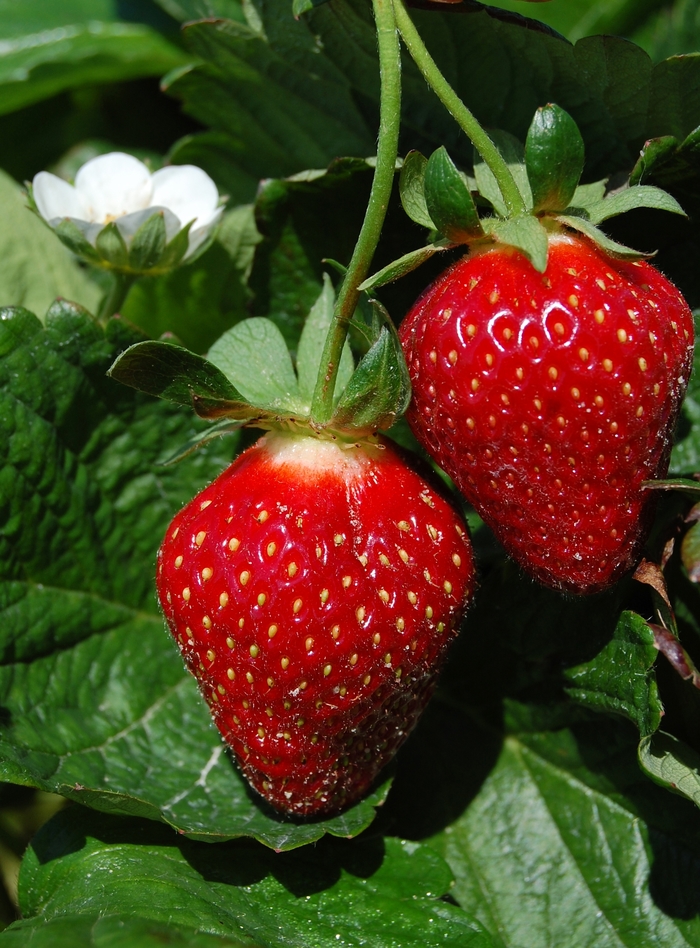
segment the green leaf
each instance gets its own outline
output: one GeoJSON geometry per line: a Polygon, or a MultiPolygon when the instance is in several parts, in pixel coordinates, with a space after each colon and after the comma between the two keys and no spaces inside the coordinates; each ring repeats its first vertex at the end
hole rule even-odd
{"type": "Polygon", "coordinates": [[[700,754],[674,736],[663,731],[659,731],[652,735],[648,735],[641,743],[639,750],[639,760],[644,772],[657,783],[693,802],[696,806],[700,807],[700,754]]]}
{"type": "Polygon", "coordinates": [[[449,241],[444,241],[429,244],[412,251],[393,261],[369,277],[360,285],[359,289],[368,292],[397,280],[416,269],[437,253],[443,250],[449,249],[454,245],[449,241]]]}
{"type": "Polygon", "coordinates": [[[613,639],[592,661],[566,670],[565,675],[567,693],[577,702],[596,711],[605,711],[624,715],[636,725],[643,738],[658,729],[663,712],[653,667],[658,656],[653,633],[646,622],[636,613],[624,612],[618,622],[613,639]]]}
{"type": "Polygon", "coordinates": [[[210,16],[226,18],[245,23],[246,19],[243,10],[242,0],[155,0],[171,16],[182,22],[186,22],[210,16]]]}
{"type": "Polygon", "coordinates": [[[5,5],[0,15],[0,23],[5,44],[0,65],[0,114],[5,114],[71,89],[103,83],[112,83],[149,76],[158,76],[186,62],[187,58],[181,49],[144,23],[121,23],[110,0],[62,0],[61,4],[23,3],[16,16],[5,5]]]}
{"type": "MultiPolygon", "coordinates": [[[[252,200],[258,178],[288,175],[307,167],[321,167],[338,154],[366,155],[373,153],[379,85],[372,15],[363,0],[344,0],[342,18],[331,3],[322,5],[294,23],[289,13],[289,0],[273,0],[255,7],[260,27],[249,36],[213,21],[186,28],[194,51],[206,63],[172,79],[168,90],[184,99],[186,110],[214,130],[204,133],[196,164],[223,171],[232,167],[246,175],[248,192],[237,199],[252,200]]],[[[654,66],[645,52],[619,36],[588,36],[573,47],[561,38],[532,28],[532,22],[508,16],[492,7],[476,7],[466,16],[414,9],[412,16],[434,59],[460,96],[484,126],[502,128],[524,141],[536,105],[555,101],[577,122],[586,146],[588,180],[633,167],[645,140],[670,133],[681,140],[697,126],[697,95],[700,84],[700,61],[686,56],[684,62],[654,66]]],[[[410,61],[404,62],[404,132],[408,146],[428,152],[444,144],[460,167],[472,163],[471,147],[446,111],[436,108],[433,95],[410,61]]]]}
{"type": "Polygon", "coordinates": [[[109,370],[108,374],[118,381],[147,394],[166,399],[187,407],[192,407],[193,397],[211,397],[228,400],[238,404],[240,409],[249,413],[251,408],[222,371],[211,362],[179,346],[157,341],[145,341],[134,344],[119,356],[109,370]]]}
{"type": "Polygon", "coordinates": [[[253,200],[258,180],[263,177],[282,177],[306,168],[322,168],[339,155],[365,155],[373,153],[374,134],[370,132],[339,68],[325,55],[319,55],[315,42],[292,43],[295,48],[291,59],[280,50],[276,41],[282,30],[292,37],[311,37],[305,19],[295,24],[287,0],[283,0],[273,14],[277,21],[262,32],[229,20],[212,20],[186,25],[184,39],[194,57],[205,61],[205,65],[181,70],[166,79],[165,88],[172,94],[185,99],[187,110],[222,134],[215,140],[219,164],[225,148],[228,153],[226,161],[248,177],[250,190],[242,200],[253,200]],[[313,83],[307,80],[309,72],[317,77],[313,83]],[[333,95],[326,95],[330,85],[333,95]]]}
{"type": "Polygon", "coordinates": [[[208,352],[209,361],[222,371],[245,399],[255,406],[275,410],[303,413],[304,409],[290,354],[283,336],[279,329],[271,320],[260,317],[252,317],[241,322],[222,335],[208,352]]]}
{"type": "Polygon", "coordinates": [[[331,820],[305,824],[286,823],[254,798],[227,754],[192,677],[185,670],[157,610],[153,575],[156,549],[173,515],[231,461],[231,439],[214,441],[177,466],[164,468],[158,463],[205,427],[188,411],[137,393],[104,375],[117,354],[139,338],[121,319],[111,320],[106,335],[90,318],[64,303],[54,307],[44,330],[35,316],[21,309],[3,312],[0,321],[0,581],[0,702],[4,710],[0,726],[0,779],[58,793],[99,809],[165,821],[188,835],[217,840],[249,834],[278,849],[294,848],[329,833],[353,836],[368,826],[389,788],[387,779],[363,802],[331,820]]]}
{"type": "MultiPolygon", "coordinates": [[[[133,236],[129,249],[128,262],[131,269],[138,272],[150,269],[159,263],[166,247],[166,234],[164,216],[162,211],[153,214],[142,224],[133,236]]],[[[182,254],[186,248],[186,243],[182,254]]]]}
{"type": "Polygon", "coordinates": [[[28,210],[20,189],[8,176],[0,171],[0,203],[3,209],[3,225],[0,231],[0,305],[21,305],[43,314],[57,295],[74,300],[93,310],[99,302],[100,292],[73,260],[70,254],[46,225],[28,210]]]}
{"type": "Polygon", "coordinates": [[[496,218],[487,218],[482,221],[484,229],[487,233],[500,243],[514,247],[522,252],[539,272],[544,272],[547,264],[548,248],[548,239],[547,232],[538,219],[529,215],[522,216],[505,220],[500,220],[496,218]]]}
{"type": "Polygon", "coordinates": [[[49,919],[39,916],[15,924],[0,935],[0,943],[5,948],[83,948],[188,948],[257,948],[248,940],[243,941],[233,936],[213,935],[180,926],[170,921],[163,923],[141,918],[133,918],[129,913],[119,914],[111,911],[109,915],[87,914],[58,915],[49,919]]]}
{"type": "MultiPolygon", "coordinates": [[[[514,135],[502,130],[491,130],[489,135],[501,155],[504,159],[515,180],[517,186],[528,210],[532,209],[533,203],[532,194],[525,164],[525,157],[524,146],[514,135]]],[[[503,217],[507,217],[507,209],[496,180],[491,171],[479,154],[474,152],[474,173],[479,193],[490,202],[498,214],[503,217]]]]}
{"type": "Polygon", "coordinates": [[[608,197],[596,205],[590,205],[586,208],[590,221],[594,224],[598,224],[610,218],[641,207],[663,210],[686,216],[685,212],[674,198],[669,194],[656,187],[641,185],[637,185],[618,192],[608,197]]]}
{"type": "Polygon", "coordinates": [[[647,258],[653,255],[641,252],[612,240],[601,229],[582,217],[575,215],[567,215],[557,214],[556,219],[562,223],[583,234],[592,240],[604,250],[612,255],[625,259],[633,260],[647,258]]]}
{"type": "MultiPolygon", "coordinates": [[[[326,337],[333,318],[335,295],[329,276],[324,274],[323,290],[311,309],[301,334],[297,354],[297,370],[300,396],[310,411],[311,403],[321,363],[326,337]]],[[[354,363],[351,351],[347,341],[343,348],[336,382],[335,397],[339,398],[354,370],[354,363]]]]}
{"type": "Polygon", "coordinates": [[[401,202],[406,214],[416,223],[431,230],[436,228],[428,210],[424,190],[424,182],[427,164],[427,160],[420,152],[413,150],[406,155],[401,170],[399,183],[401,202]]]}
{"type": "Polygon", "coordinates": [[[576,191],[584,166],[584,144],[577,125],[568,113],[555,104],[550,104],[537,110],[528,131],[525,147],[525,158],[528,177],[532,191],[534,210],[563,210],[568,206],[576,191]]]}
{"type": "Polygon", "coordinates": [[[395,333],[384,325],[377,340],[361,360],[338,402],[331,424],[334,427],[374,431],[378,429],[388,429],[407,408],[411,396],[410,380],[400,344],[395,333]]]}
{"type": "MultiPolygon", "coordinates": [[[[699,820],[693,806],[652,785],[637,769],[636,740],[628,723],[611,719],[548,731],[524,730],[506,736],[495,765],[448,829],[433,838],[430,843],[448,861],[458,881],[452,893],[460,904],[468,906],[504,948],[574,945],[616,948],[626,945],[696,948],[700,943],[697,902],[699,820]]],[[[471,744],[476,750],[471,766],[482,773],[493,746],[471,726],[471,744]]]]}
{"type": "Polygon", "coordinates": [[[440,900],[453,884],[450,870],[440,856],[425,845],[389,838],[357,841],[335,840],[293,853],[274,853],[252,843],[240,842],[211,846],[178,839],[164,828],[136,820],[110,818],[76,809],[64,812],[40,831],[24,861],[20,886],[23,915],[49,920],[67,913],[95,916],[118,912],[167,926],[174,920],[181,929],[249,941],[274,948],[329,948],[340,943],[360,945],[370,936],[373,948],[492,948],[492,942],[480,926],[459,907],[440,900]]]}
{"type": "Polygon", "coordinates": [[[441,147],[432,154],[426,166],[424,177],[424,186],[425,200],[430,218],[435,222],[435,227],[451,241],[457,243],[464,243],[475,237],[484,236],[476,207],[468,186],[449,156],[445,148],[441,147]]]}

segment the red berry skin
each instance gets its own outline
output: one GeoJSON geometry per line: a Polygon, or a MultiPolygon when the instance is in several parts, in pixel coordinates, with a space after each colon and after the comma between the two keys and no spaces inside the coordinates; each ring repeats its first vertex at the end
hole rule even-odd
{"type": "Polygon", "coordinates": [[[577,594],[595,593],[612,585],[636,563],[649,530],[654,507],[654,492],[643,489],[641,482],[666,476],[674,428],[692,367],[693,317],[680,292],[648,262],[614,260],[586,240],[559,234],[551,238],[547,270],[541,275],[515,250],[497,247],[465,257],[441,275],[416,303],[401,325],[400,334],[414,390],[407,418],[417,438],[456,483],[514,559],[545,585],[577,594]]]}
{"type": "Polygon", "coordinates": [[[334,813],[360,798],[411,731],[434,689],[438,672],[475,584],[473,559],[465,522],[445,498],[417,473],[388,441],[345,447],[309,436],[268,433],[173,518],[158,555],[157,588],[164,615],[187,665],[196,678],[216,724],[250,783],[275,809],[298,816],[334,813]]]}

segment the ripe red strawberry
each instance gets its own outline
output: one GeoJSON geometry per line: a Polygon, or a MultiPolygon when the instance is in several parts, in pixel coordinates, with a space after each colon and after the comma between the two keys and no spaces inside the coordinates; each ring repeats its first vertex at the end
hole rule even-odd
{"type": "Polygon", "coordinates": [[[539,274],[517,250],[496,247],[472,254],[451,267],[425,292],[405,319],[400,332],[413,386],[413,400],[408,416],[415,435],[452,478],[516,560],[543,583],[575,593],[591,593],[608,587],[635,564],[647,534],[653,509],[653,492],[642,489],[642,481],[663,477],[667,470],[673,431],[692,366],[693,316],[679,291],[649,263],[614,260],[585,239],[561,234],[551,237],[546,272],[539,274]]]}
{"type": "Polygon", "coordinates": [[[334,812],[360,797],[406,738],[433,691],[440,666],[474,584],[472,551],[463,521],[447,501],[413,470],[390,442],[348,446],[310,436],[268,433],[174,517],[158,555],[158,593],[166,619],[226,741],[230,744],[247,779],[275,808],[298,816],[334,812]]]}

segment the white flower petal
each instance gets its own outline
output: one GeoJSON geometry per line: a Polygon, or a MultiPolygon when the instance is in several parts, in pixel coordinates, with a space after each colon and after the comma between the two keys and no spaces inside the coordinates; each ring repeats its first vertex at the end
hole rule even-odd
{"type": "Polygon", "coordinates": [[[146,165],[132,156],[122,153],[116,152],[96,157],[90,160],[80,168],[76,176],[75,185],[85,201],[88,209],[88,219],[97,222],[106,223],[148,206],[151,200],[152,188],[151,175],[146,165]]]}
{"type": "Polygon", "coordinates": [[[181,229],[182,225],[178,217],[167,208],[155,206],[139,210],[118,219],[114,222],[128,245],[135,233],[144,222],[154,214],[159,212],[163,213],[166,232],[166,239],[168,243],[181,229]]]}
{"type": "Polygon", "coordinates": [[[87,208],[81,196],[74,187],[62,179],[48,172],[42,171],[34,177],[32,187],[34,199],[40,214],[47,221],[69,217],[84,219],[87,217],[87,208]]]}
{"type": "Polygon", "coordinates": [[[183,225],[194,220],[194,227],[198,227],[211,219],[216,210],[219,198],[218,191],[213,181],[201,168],[192,165],[167,166],[154,173],[152,203],[170,208],[180,219],[183,225]]]}
{"type": "Polygon", "coordinates": [[[193,227],[188,234],[188,249],[183,259],[186,260],[191,257],[206,239],[211,231],[216,225],[223,214],[224,208],[222,207],[217,210],[203,226],[193,227]]]}

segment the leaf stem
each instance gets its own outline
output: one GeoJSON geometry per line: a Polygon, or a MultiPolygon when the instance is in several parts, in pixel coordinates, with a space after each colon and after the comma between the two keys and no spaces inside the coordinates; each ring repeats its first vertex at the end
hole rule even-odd
{"type": "Polygon", "coordinates": [[[479,122],[448,83],[426,47],[405,7],[403,0],[394,0],[395,18],[402,39],[410,55],[426,81],[472,143],[493,174],[498,184],[505,204],[511,217],[527,213],[527,208],[513,176],[507,164],[479,122]]]}
{"type": "Polygon", "coordinates": [[[333,398],[339,364],[349,325],[360,295],[359,286],[367,276],[383,225],[393,185],[398,148],[401,108],[401,71],[400,48],[392,0],[373,0],[373,4],[379,52],[380,76],[380,120],[375,171],[365,216],[351,260],[339,291],[335,306],[333,323],[326,339],[319,375],[313,397],[311,409],[311,422],[321,426],[330,420],[333,410],[333,398]]]}
{"type": "Polygon", "coordinates": [[[113,282],[111,287],[104,296],[99,309],[97,317],[99,322],[103,325],[116,313],[121,309],[131,288],[137,277],[133,274],[122,273],[117,271],[113,271],[113,282]]]}

